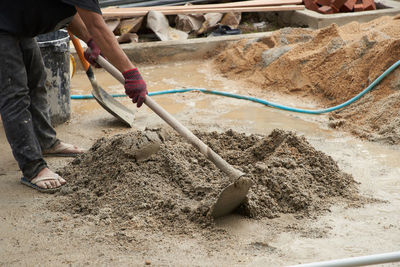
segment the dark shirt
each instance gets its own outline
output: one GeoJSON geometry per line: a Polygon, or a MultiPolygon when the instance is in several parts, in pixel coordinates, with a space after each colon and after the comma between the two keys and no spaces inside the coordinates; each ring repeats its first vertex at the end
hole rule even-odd
{"type": "Polygon", "coordinates": [[[4,31],[20,37],[31,37],[56,30],[66,26],[72,19],[76,12],[75,6],[101,14],[98,0],[0,0],[0,31],[4,31]]]}

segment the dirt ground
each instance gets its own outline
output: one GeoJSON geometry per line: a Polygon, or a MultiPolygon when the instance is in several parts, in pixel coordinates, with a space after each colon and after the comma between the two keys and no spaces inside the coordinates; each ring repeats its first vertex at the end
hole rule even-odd
{"type": "MultiPolygon", "coordinates": [[[[360,112],[364,117],[373,115],[363,105],[373,107],[382,101],[396,110],[396,82],[397,72],[357,105],[338,113],[315,116],[281,111],[246,101],[196,93],[156,96],[155,100],[230,163],[250,175],[255,183],[246,202],[236,213],[214,221],[208,215],[208,207],[226,180],[225,176],[169,128],[146,107],[136,110],[127,98],[117,99],[136,111],[135,127],[129,130],[105,111],[93,100],[72,100],[72,120],[56,128],[60,139],[91,149],[88,153],[76,159],[48,158],[49,165],[68,180],[68,185],[56,195],[43,195],[19,184],[20,175],[3,131],[0,131],[0,175],[3,185],[0,189],[0,265],[22,265],[224,265],[279,266],[387,252],[398,251],[400,242],[400,144],[381,137],[378,141],[351,131],[351,127],[382,137],[366,120],[355,119],[360,112]],[[154,154],[141,157],[149,144],[154,154]]],[[[376,62],[381,68],[369,72],[351,84],[346,77],[339,83],[319,86],[332,89],[331,93],[316,90],[313,75],[290,72],[297,77],[310,77],[304,86],[285,84],[284,74],[275,84],[253,83],[259,78],[271,76],[274,71],[263,72],[265,67],[251,70],[257,78],[248,80],[249,73],[232,73],[233,69],[224,69],[234,53],[222,53],[217,58],[199,62],[172,63],[163,65],[140,66],[151,91],[188,87],[206,88],[253,96],[292,106],[314,109],[341,103],[342,92],[335,95],[335,89],[348,88],[349,92],[343,99],[355,95],[367,78],[372,79],[397,59],[376,62]]],[[[96,71],[98,81],[109,93],[121,93],[122,86],[103,71],[96,71]]],[[[87,94],[91,90],[84,73],[79,72],[72,78],[72,94],[87,94]]],[[[286,54],[267,68],[295,65],[286,61],[294,54],[286,54]]],[[[396,120],[395,113],[385,113],[386,105],[378,104],[383,109],[380,115],[388,125],[396,120]]],[[[327,32],[345,31],[331,27],[320,31],[309,32],[311,42],[327,32]]],[[[389,46],[382,46],[388,55],[398,50],[386,50],[397,42],[393,38],[382,40],[389,46]]],[[[314,47],[301,54],[305,57],[317,51],[314,47]]],[[[231,48],[242,53],[243,43],[231,48]]],[[[358,29],[374,28],[372,23],[358,29]]],[[[393,137],[396,131],[389,131],[393,137]]],[[[355,39],[346,44],[356,43],[355,39]]]]}

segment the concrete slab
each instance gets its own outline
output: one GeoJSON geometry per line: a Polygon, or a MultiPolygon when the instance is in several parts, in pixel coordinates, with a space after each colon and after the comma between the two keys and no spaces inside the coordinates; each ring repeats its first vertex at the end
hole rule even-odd
{"type": "Polygon", "coordinates": [[[332,14],[321,14],[317,12],[309,10],[289,11],[281,12],[273,14],[266,14],[263,16],[272,19],[277,19],[280,24],[286,26],[299,26],[304,27],[304,26],[316,29],[322,28],[331,25],[329,24],[335,23],[339,26],[355,21],[361,22],[367,22],[382,16],[392,16],[400,14],[400,2],[391,0],[379,0],[375,2],[378,9],[370,11],[355,12],[332,14]]]}

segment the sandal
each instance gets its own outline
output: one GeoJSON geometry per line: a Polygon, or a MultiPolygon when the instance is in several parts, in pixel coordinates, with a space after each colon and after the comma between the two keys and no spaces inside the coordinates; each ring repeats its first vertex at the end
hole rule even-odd
{"type": "Polygon", "coordinates": [[[86,152],[84,149],[79,148],[76,146],[62,142],[59,142],[58,144],[49,149],[44,150],[43,152],[43,156],[49,156],[68,157],[75,157],[86,152]]]}
{"type": "Polygon", "coordinates": [[[21,178],[21,183],[34,189],[38,190],[39,192],[46,193],[54,193],[60,190],[62,186],[63,186],[62,181],[66,181],[58,175],[54,173],[50,174],[44,175],[43,176],[36,178],[35,178],[31,181],[24,177],[21,178]],[[53,180],[58,180],[61,184],[62,185],[54,188],[43,188],[38,186],[37,184],[38,182],[47,181],[55,181],[53,180]],[[35,181],[33,184],[32,181],[35,180],[35,181]]]}

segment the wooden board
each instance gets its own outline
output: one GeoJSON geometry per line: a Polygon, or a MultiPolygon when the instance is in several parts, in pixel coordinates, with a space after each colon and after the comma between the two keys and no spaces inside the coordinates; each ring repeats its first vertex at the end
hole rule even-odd
{"type": "MultiPolygon", "coordinates": [[[[196,5],[174,6],[155,6],[143,7],[121,8],[128,12],[135,11],[147,11],[154,10],[158,11],[169,10],[196,9],[219,8],[247,7],[262,6],[272,6],[289,5],[293,5],[302,4],[302,0],[254,0],[250,1],[243,1],[227,3],[217,4],[202,4],[196,5]]],[[[113,12],[122,9],[117,7],[109,7],[101,10],[104,12],[113,12]]]]}
{"type": "MultiPolygon", "coordinates": [[[[216,8],[190,9],[179,9],[163,10],[159,10],[165,15],[190,14],[199,13],[216,13],[239,12],[259,12],[280,11],[301,10],[305,9],[303,5],[284,5],[280,6],[266,6],[244,7],[216,8]]],[[[105,19],[118,18],[126,18],[140,16],[145,16],[150,10],[133,10],[129,8],[116,8],[118,9],[109,10],[103,9],[103,16],[105,19]]]]}

